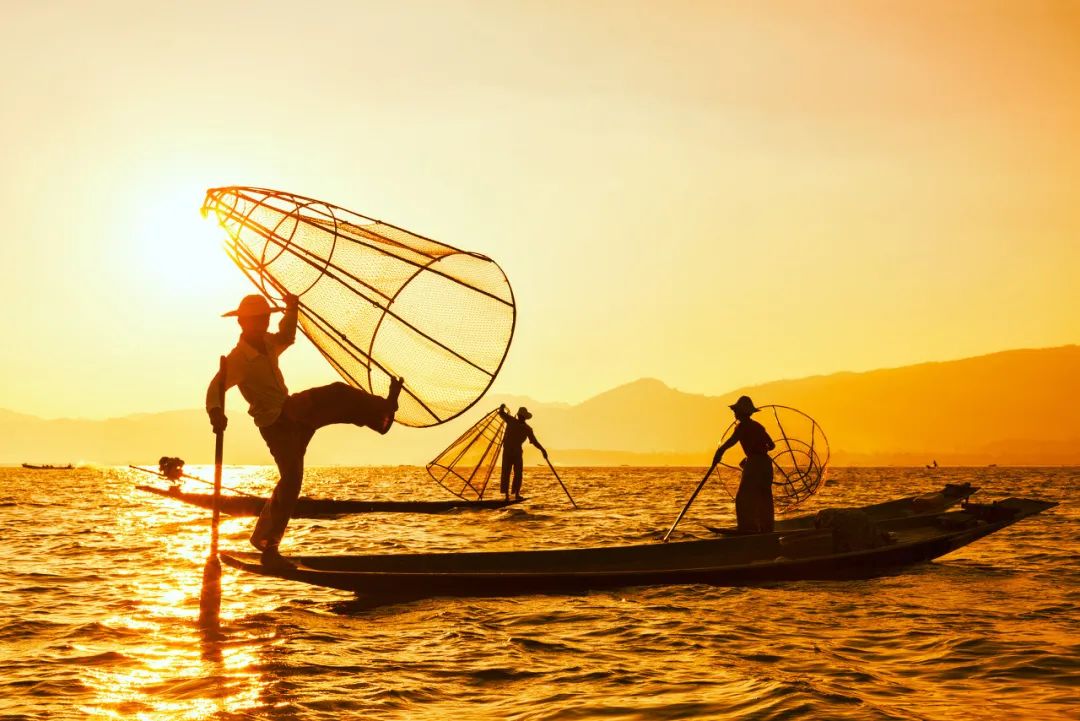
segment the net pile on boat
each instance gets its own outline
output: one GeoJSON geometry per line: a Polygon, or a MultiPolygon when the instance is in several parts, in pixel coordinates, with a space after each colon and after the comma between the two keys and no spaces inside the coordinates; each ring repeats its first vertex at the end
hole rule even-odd
{"type": "Polygon", "coordinates": [[[501,367],[513,336],[516,314],[513,292],[505,275],[495,262],[482,254],[465,251],[319,200],[264,188],[226,187],[208,190],[202,212],[212,212],[228,234],[225,251],[262,293],[275,301],[288,292],[300,296],[299,321],[302,330],[348,384],[386,396],[392,375],[405,378],[396,422],[415,427],[435,426],[461,414],[483,396],[501,367]]]}
{"type": "MultiPolygon", "coordinates": [[[[775,449],[769,454],[773,464],[773,499],[776,512],[781,513],[795,509],[816,493],[824,485],[830,453],[828,441],[822,429],[813,418],[799,410],[782,405],[762,405],[754,419],[763,425],[776,444],[775,449]]],[[[725,457],[725,461],[713,470],[730,497],[734,500],[741,478],[741,470],[737,461],[740,447],[737,443],[725,457]]],[[[735,421],[726,428],[721,442],[728,440],[736,425],[735,421]]]]}
{"type": "Polygon", "coordinates": [[[468,500],[481,500],[495,469],[499,464],[506,424],[497,409],[486,415],[463,434],[427,465],[427,470],[433,479],[456,496],[468,500]]]}

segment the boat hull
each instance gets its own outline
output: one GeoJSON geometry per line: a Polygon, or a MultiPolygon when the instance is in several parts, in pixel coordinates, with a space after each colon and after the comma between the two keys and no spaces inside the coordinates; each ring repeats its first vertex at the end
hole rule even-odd
{"type": "MultiPolygon", "coordinates": [[[[490,500],[470,501],[458,499],[442,501],[383,501],[339,500],[303,497],[298,500],[292,518],[317,518],[358,513],[397,513],[434,514],[457,510],[492,510],[506,507],[522,502],[517,500],[490,500]]],[[[259,516],[267,498],[230,495],[222,495],[219,500],[221,513],[232,516],[243,517],[259,516]]],[[[213,509],[213,494],[187,493],[150,486],[138,485],[137,489],[207,509],[213,509]]]]}
{"type": "Polygon", "coordinates": [[[1057,504],[1038,500],[1010,499],[991,506],[968,506],[965,510],[896,519],[883,525],[898,539],[890,545],[840,553],[834,552],[832,531],[810,530],[660,544],[599,548],[469,553],[291,557],[298,567],[289,569],[270,568],[260,565],[257,554],[222,552],[221,561],[243,571],[363,594],[398,597],[427,596],[502,596],[543,593],[569,593],[649,585],[702,584],[726,586],[788,581],[868,578],[939,557],[1057,504]]]}

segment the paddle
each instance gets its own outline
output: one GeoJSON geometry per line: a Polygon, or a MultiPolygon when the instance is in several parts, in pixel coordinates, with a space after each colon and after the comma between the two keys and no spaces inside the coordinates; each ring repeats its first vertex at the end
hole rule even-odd
{"type": "Polygon", "coordinates": [[[554,467],[545,454],[545,461],[548,463],[549,467],[566,494],[574,508],[577,509],[578,507],[564,483],[562,481],[554,467]]]}
{"type": "MultiPolygon", "coordinates": [[[[210,551],[204,568],[202,589],[200,597],[200,608],[199,625],[202,630],[216,633],[220,627],[219,619],[221,596],[221,565],[218,555],[218,532],[220,513],[220,496],[222,475],[224,428],[215,431],[215,455],[214,498],[212,519],[210,551]]],[[[218,375],[222,413],[224,413],[226,382],[226,357],[221,355],[218,375]]]]}
{"type": "Polygon", "coordinates": [[[689,499],[662,540],[666,543],[670,536],[689,508],[709,478],[713,470],[718,465],[714,462],[709,468],[689,499]]]}
{"type": "MultiPolygon", "coordinates": [[[[240,495],[263,500],[262,497],[256,494],[246,492],[230,487],[221,486],[221,490],[226,491],[240,495]]],[[[170,480],[168,476],[152,469],[128,464],[129,468],[142,471],[148,473],[170,480]]],[[[212,481],[208,481],[182,472],[181,477],[211,486],[215,485],[212,481]]]]}

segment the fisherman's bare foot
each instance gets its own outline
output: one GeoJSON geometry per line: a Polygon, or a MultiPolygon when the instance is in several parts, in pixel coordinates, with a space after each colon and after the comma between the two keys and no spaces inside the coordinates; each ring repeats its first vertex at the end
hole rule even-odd
{"type": "Polygon", "coordinates": [[[273,570],[291,570],[297,568],[294,563],[280,554],[279,550],[275,547],[269,547],[262,552],[261,557],[261,563],[263,566],[273,570]]]}
{"type": "Polygon", "coordinates": [[[391,377],[390,389],[386,398],[388,409],[387,413],[381,418],[378,425],[375,429],[378,433],[385,435],[393,424],[398,406],[398,399],[404,383],[404,379],[399,377],[391,377]]]}

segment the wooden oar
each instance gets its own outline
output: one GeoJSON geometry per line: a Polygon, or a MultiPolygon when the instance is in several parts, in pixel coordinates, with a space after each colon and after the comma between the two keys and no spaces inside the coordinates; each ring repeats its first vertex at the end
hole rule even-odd
{"type": "MultiPolygon", "coordinates": [[[[168,480],[173,480],[164,474],[149,468],[132,465],[129,464],[129,468],[152,474],[168,480]]],[[[230,487],[221,486],[221,490],[231,492],[240,495],[265,500],[261,496],[230,487]]],[[[182,472],[181,477],[211,486],[215,485],[212,481],[208,481],[182,472]]]]}
{"type": "MultiPolygon", "coordinates": [[[[199,626],[205,632],[216,634],[220,631],[221,573],[221,565],[218,555],[218,549],[220,509],[220,498],[223,458],[224,428],[215,431],[215,459],[214,492],[210,551],[204,568],[202,592],[200,598],[200,609],[199,626]]],[[[221,355],[218,376],[221,408],[223,415],[225,409],[226,371],[226,357],[221,355]]]]}
{"type": "Polygon", "coordinates": [[[575,509],[578,507],[564,483],[562,481],[554,467],[549,460],[546,455],[544,460],[548,463],[549,467],[555,476],[560,485],[568,497],[571,503],[575,509]]]}
{"type": "Polygon", "coordinates": [[[716,465],[715,461],[709,468],[689,499],[662,540],[666,543],[670,536],[689,508],[709,478],[716,465]]]}

